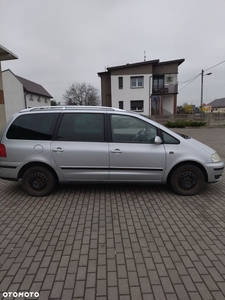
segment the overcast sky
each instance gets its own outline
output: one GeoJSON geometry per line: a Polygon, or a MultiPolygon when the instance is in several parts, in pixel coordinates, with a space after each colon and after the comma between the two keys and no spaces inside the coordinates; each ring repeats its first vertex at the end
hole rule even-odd
{"type": "Polygon", "coordinates": [[[100,90],[100,79],[96,73],[104,71],[105,67],[122,65],[128,63],[143,62],[145,50],[147,60],[159,59],[165,61],[184,58],[185,62],[179,66],[179,87],[178,104],[191,103],[200,106],[201,82],[200,74],[202,69],[213,74],[209,76],[204,76],[204,102],[208,103],[217,98],[225,97],[225,0],[66,0],[0,0],[0,44],[17,55],[19,59],[2,63],[2,70],[9,69],[15,74],[40,84],[52,95],[57,102],[63,102],[63,93],[72,83],[79,82],[90,83],[100,90]],[[195,80],[191,82],[197,75],[199,75],[195,80]]]}

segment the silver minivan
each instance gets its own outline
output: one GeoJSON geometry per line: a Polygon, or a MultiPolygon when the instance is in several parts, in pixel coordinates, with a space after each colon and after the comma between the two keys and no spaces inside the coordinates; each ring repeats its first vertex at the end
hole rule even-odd
{"type": "Polygon", "coordinates": [[[203,188],[204,182],[217,182],[223,174],[224,165],[217,153],[211,148],[187,136],[178,134],[159,124],[145,117],[135,113],[109,107],[71,106],[59,107],[40,107],[23,110],[16,114],[6,126],[0,139],[0,178],[8,180],[22,180],[22,185],[26,192],[33,196],[45,196],[51,193],[58,182],[138,182],[170,184],[174,191],[180,195],[193,195],[199,192],[203,188]]]}

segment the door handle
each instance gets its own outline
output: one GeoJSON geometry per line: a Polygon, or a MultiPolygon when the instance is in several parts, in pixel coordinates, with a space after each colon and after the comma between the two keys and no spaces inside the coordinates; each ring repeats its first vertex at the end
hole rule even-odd
{"type": "Polygon", "coordinates": [[[121,153],[123,152],[119,149],[115,149],[114,151],[111,151],[111,153],[121,153]]]}
{"type": "Polygon", "coordinates": [[[61,152],[64,152],[64,149],[60,147],[59,147],[55,149],[52,149],[53,152],[59,152],[57,153],[61,152]]]}

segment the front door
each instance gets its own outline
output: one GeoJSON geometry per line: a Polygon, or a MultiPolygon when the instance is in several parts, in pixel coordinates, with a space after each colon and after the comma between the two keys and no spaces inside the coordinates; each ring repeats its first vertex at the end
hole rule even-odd
{"type": "Polygon", "coordinates": [[[112,115],[110,117],[111,122],[112,140],[109,144],[110,160],[110,180],[115,181],[119,180],[128,181],[143,181],[160,182],[163,177],[165,169],[165,149],[163,144],[154,144],[154,140],[157,135],[157,128],[149,123],[132,116],[118,115],[112,115]]]}
{"type": "Polygon", "coordinates": [[[151,115],[160,115],[161,113],[161,96],[159,95],[152,95],[151,98],[151,115]]]}
{"type": "Polygon", "coordinates": [[[108,144],[105,140],[104,118],[104,114],[98,113],[64,113],[58,129],[56,140],[52,142],[51,149],[52,156],[62,175],[65,180],[97,181],[98,180],[108,180],[109,174],[109,157],[108,144]]]}

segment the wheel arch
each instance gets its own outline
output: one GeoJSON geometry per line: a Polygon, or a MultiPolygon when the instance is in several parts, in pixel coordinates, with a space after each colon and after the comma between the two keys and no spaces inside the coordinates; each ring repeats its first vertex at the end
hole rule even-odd
{"type": "Polygon", "coordinates": [[[170,181],[171,176],[172,174],[178,167],[188,165],[192,165],[199,168],[202,172],[204,177],[205,182],[208,182],[208,175],[206,170],[200,163],[192,161],[185,161],[181,162],[175,165],[170,171],[167,177],[167,183],[171,182],[170,181]]]}
{"type": "Polygon", "coordinates": [[[33,167],[44,167],[50,171],[54,174],[56,180],[58,181],[58,176],[54,169],[52,167],[45,163],[41,162],[31,162],[29,163],[28,163],[21,168],[18,174],[18,180],[22,178],[24,173],[30,168],[33,167]]]}

